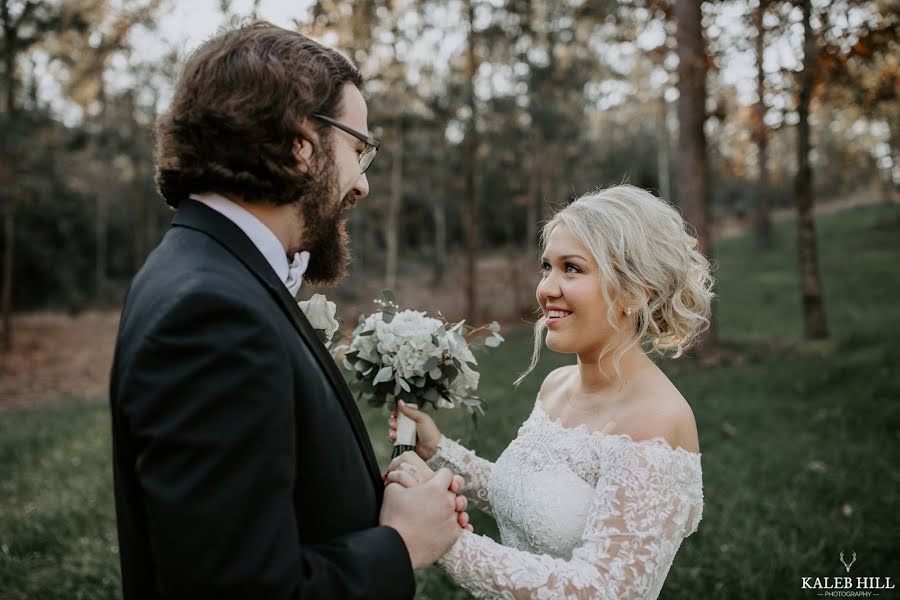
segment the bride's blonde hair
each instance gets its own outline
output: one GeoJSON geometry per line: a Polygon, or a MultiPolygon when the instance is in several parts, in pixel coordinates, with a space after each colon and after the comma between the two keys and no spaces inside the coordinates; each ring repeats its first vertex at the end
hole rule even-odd
{"type": "MultiPolygon", "coordinates": [[[[616,377],[620,376],[619,364],[623,355],[635,344],[649,343],[652,351],[678,358],[709,325],[714,280],[710,273],[710,263],[698,249],[697,239],[689,233],[680,214],[672,205],[642,189],[629,185],[619,185],[582,196],[555,214],[541,231],[541,249],[545,249],[549,236],[556,227],[563,225],[584,245],[598,263],[610,324],[618,331],[618,312],[626,302],[633,310],[630,316],[631,332],[603,350],[598,363],[611,354],[616,377]]],[[[537,366],[547,319],[542,315],[534,326],[534,347],[530,367],[515,381],[516,386],[537,366]]]]}

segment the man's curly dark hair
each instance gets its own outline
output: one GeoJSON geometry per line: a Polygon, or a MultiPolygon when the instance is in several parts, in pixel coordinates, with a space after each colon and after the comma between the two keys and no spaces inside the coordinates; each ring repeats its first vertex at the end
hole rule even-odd
{"type": "MultiPolygon", "coordinates": [[[[363,81],[359,70],[343,55],[300,34],[262,21],[211,38],[193,52],[187,60],[178,79],[170,109],[157,121],[156,181],[158,189],[168,204],[175,208],[192,193],[212,191],[222,194],[234,194],[248,202],[263,201],[280,205],[295,202],[315,187],[316,170],[305,173],[297,169],[293,148],[294,139],[305,136],[300,128],[302,120],[317,112],[336,118],[344,84],[349,82],[362,89],[363,81]]],[[[327,125],[315,120],[306,120],[321,141],[315,153],[330,152],[330,132],[327,125]]]]}

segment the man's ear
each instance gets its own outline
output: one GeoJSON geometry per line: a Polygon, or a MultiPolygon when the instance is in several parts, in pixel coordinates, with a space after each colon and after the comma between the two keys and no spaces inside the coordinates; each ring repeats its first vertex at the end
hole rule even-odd
{"type": "Polygon", "coordinates": [[[309,121],[305,118],[300,127],[300,135],[295,138],[292,147],[292,152],[296,162],[297,168],[304,173],[309,173],[312,168],[312,160],[315,153],[315,144],[319,140],[309,121]]]}
{"type": "Polygon", "coordinates": [[[295,159],[297,168],[304,173],[309,173],[311,169],[312,159],[314,152],[314,147],[311,141],[305,137],[298,137],[293,140],[292,152],[295,159]]]}

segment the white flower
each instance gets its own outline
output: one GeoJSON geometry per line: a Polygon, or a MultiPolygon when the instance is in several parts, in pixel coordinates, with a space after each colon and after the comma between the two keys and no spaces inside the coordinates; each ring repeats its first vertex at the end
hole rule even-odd
{"type": "Polygon", "coordinates": [[[330,341],[337,330],[339,326],[338,322],[335,317],[336,313],[336,306],[334,302],[328,301],[324,295],[318,294],[314,294],[309,300],[297,302],[299,307],[307,317],[313,329],[323,332],[326,343],[330,341]]]}

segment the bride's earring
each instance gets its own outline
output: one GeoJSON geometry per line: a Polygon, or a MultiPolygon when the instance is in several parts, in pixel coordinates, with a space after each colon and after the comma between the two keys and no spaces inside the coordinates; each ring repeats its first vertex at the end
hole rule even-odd
{"type": "Polygon", "coordinates": [[[625,312],[626,316],[630,317],[631,316],[633,311],[631,307],[626,307],[625,312]]]}

